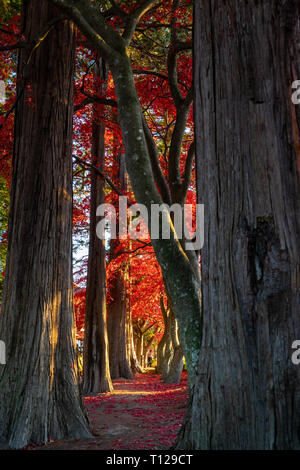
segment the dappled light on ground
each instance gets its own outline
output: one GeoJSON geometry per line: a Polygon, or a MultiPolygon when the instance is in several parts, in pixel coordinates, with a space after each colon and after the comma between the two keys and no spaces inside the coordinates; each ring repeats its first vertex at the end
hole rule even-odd
{"type": "MultiPolygon", "coordinates": [[[[92,438],[88,439],[69,439],[54,441],[42,446],[31,443],[23,450],[135,450],[168,450],[174,443],[184,417],[188,397],[187,390],[187,373],[183,372],[180,384],[166,384],[162,382],[161,376],[149,371],[144,374],[137,374],[134,380],[120,379],[113,381],[114,389],[113,393],[107,393],[91,396],[85,396],[84,401],[89,416],[92,438]]],[[[1,444],[0,449],[7,449],[7,445],[1,444]]]]}
{"type": "Polygon", "coordinates": [[[124,380],[114,380],[114,392],[91,397],[86,397],[85,401],[94,432],[99,436],[111,435],[110,447],[104,447],[117,450],[134,449],[167,449],[174,443],[185,413],[185,407],[187,399],[186,387],[187,383],[187,375],[183,374],[181,383],[172,385],[163,383],[159,375],[149,374],[138,374],[134,381],[124,380]]]}

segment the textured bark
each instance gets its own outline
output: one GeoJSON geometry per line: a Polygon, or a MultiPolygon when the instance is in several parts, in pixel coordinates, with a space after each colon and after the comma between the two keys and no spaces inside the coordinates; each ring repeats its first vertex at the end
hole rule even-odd
{"type": "Polygon", "coordinates": [[[119,272],[113,282],[113,286],[111,290],[111,294],[114,300],[108,305],[108,327],[110,362],[110,368],[111,376],[113,379],[121,377],[129,379],[133,379],[133,374],[131,368],[129,352],[129,344],[131,339],[128,335],[130,332],[128,324],[127,326],[128,316],[127,307],[126,288],[123,281],[121,272],[119,272]]]}
{"type": "Polygon", "coordinates": [[[162,370],[163,361],[164,355],[164,351],[166,343],[166,336],[164,331],[164,334],[159,343],[157,347],[157,363],[156,370],[158,374],[161,374],[162,370]]]}
{"type": "MultiPolygon", "coordinates": [[[[0,440],[8,440],[11,448],[21,448],[31,441],[40,443],[55,439],[89,436],[88,424],[78,386],[78,375],[74,350],[75,345],[72,280],[72,137],[74,41],[74,31],[69,22],[63,21],[55,25],[28,59],[28,50],[22,49],[19,57],[18,76],[24,75],[27,85],[17,104],[15,122],[15,138],[8,240],[8,253],[2,311],[0,317],[0,338],[6,343],[7,365],[0,365],[0,440]]],[[[62,13],[47,1],[29,1],[23,3],[23,33],[26,42],[32,42],[49,22],[62,13]]],[[[21,79],[16,93],[20,93],[23,83],[21,79]]]]}
{"type": "Polygon", "coordinates": [[[159,342],[158,357],[158,372],[162,374],[162,379],[165,380],[169,372],[170,361],[172,356],[172,348],[171,325],[170,310],[169,305],[165,307],[163,298],[161,297],[160,306],[164,321],[164,333],[160,343],[159,342]]]}
{"type": "MultiPolygon", "coordinates": [[[[123,378],[132,379],[135,371],[131,369],[132,353],[132,330],[131,323],[130,302],[127,294],[126,283],[129,279],[130,262],[126,261],[112,281],[111,291],[112,301],[108,306],[108,326],[109,348],[110,369],[111,375],[113,379],[121,377],[123,378]]],[[[120,190],[127,191],[127,178],[124,154],[120,154],[118,160],[119,172],[118,176],[120,190]]],[[[116,253],[121,254],[118,249],[119,243],[119,239],[111,240],[110,255],[112,261],[116,253]]]]}
{"type": "Polygon", "coordinates": [[[183,350],[178,337],[178,327],[174,311],[170,299],[167,301],[167,308],[165,307],[163,298],[161,298],[160,303],[161,310],[164,321],[164,333],[158,346],[157,361],[157,372],[162,374],[162,379],[167,383],[178,383],[180,380],[183,367],[183,350]]]}
{"type": "Polygon", "coordinates": [[[166,384],[167,383],[178,383],[180,382],[181,376],[183,369],[183,352],[182,348],[180,344],[178,344],[174,349],[173,354],[168,373],[165,379],[166,384]]]}
{"type": "Polygon", "coordinates": [[[196,98],[195,107],[195,123],[199,202],[204,203],[206,212],[205,243],[202,252],[202,279],[204,332],[197,379],[189,411],[176,448],[201,449],[300,449],[300,368],[291,362],[292,342],[300,337],[299,306],[299,176],[297,172],[295,144],[292,123],[291,87],[296,35],[299,40],[299,3],[295,1],[241,1],[202,0],[195,3],[195,35],[194,42],[196,98]]]}
{"type": "Polygon", "coordinates": [[[170,311],[171,334],[172,342],[172,347],[173,353],[171,361],[169,367],[168,373],[164,379],[166,383],[179,383],[180,381],[183,368],[183,350],[179,340],[178,333],[178,328],[173,308],[171,306],[170,311]]]}
{"type": "Polygon", "coordinates": [[[142,370],[143,370],[145,366],[144,361],[144,347],[143,333],[136,323],[134,325],[135,346],[136,354],[137,358],[142,370]]]}
{"type": "Polygon", "coordinates": [[[166,337],[165,346],[163,351],[163,355],[159,369],[160,368],[162,379],[165,382],[167,378],[169,373],[171,361],[173,356],[172,343],[170,332],[168,332],[166,337]]]}
{"type": "Polygon", "coordinates": [[[138,373],[142,373],[143,371],[143,370],[138,360],[134,344],[132,326],[131,327],[131,352],[130,359],[131,357],[130,363],[133,374],[138,373]]]}
{"type": "MultiPolygon", "coordinates": [[[[83,379],[83,388],[85,394],[92,393],[102,393],[112,391],[113,387],[111,381],[109,366],[109,359],[106,316],[106,272],[105,249],[105,240],[98,239],[96,232],[96,210],[99,205],[105,203],[105,182],[93,171],[91,175],[90,227],[89,253],[85,313],[84,356],[83,379]]],[[[105,155],[105,126],[101,119],[99,106],[94,104],[92,131],[92,154],[93,164],[98,166],[101,171],[103,171],[105,155]]],[[[105,61],[100,60],[97,69],[98,75],[103,81],[102,92],[105,93],[107,77],[105,61]]]]}

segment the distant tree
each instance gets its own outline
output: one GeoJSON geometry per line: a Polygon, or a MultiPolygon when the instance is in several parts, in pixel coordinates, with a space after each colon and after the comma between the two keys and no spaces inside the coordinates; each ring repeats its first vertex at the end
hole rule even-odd
{"type": "MultiPolygon", "coordinates": [[[[134,361],[132,347],[132,333],[131,316],[128,291],[128,287],[130,263],[129,258],[125,256],[120,264],[116,268],[110,277],[109,284],[109,292],[110,300],[108,304],[108,328],[109,346],[110,368],[111,374],[114,379],[120,377],[132,379],[135,371],[132,367],[134,361]]],[[[117,178],[118,187],[125,193],[127,190],[127,176],[125,162],[125,155],[119,152],[115,159],[115,166],[117,166],[117,178]]],[[[122,253],[122,248],[119,238],[110,240],[109,262],[111,263],[118,256],[122,253]]],[[[116,224],[119,228],[119,219],[117,211],[116,214],[116,224]]]]}
{"type": "MultiPolygon", "coordinates": [[[[144,204],[150,214],[152,204],[173,203],[184,204],[191,175],[193,156],[193,145],[190,146],[186,163],[181,172],[180,159],[184,132],[192,101],[193,92],[191,87],[181,88],[178,81],[177,64],[177,55],[191,46],[187,41],[181,42],[176,33],[176,13],[180,2],[176,1],[172,2],[172,42],[168,56],[168,75],[171,93],[176,111],[176,120],[170,146],[168,169],[168,183],[159,164],[158,151],[152,135],[142,114],[139,98],[135,86],[131,62],[127,54],[127,48],[131,41],[138,23],[142,16],[157,5],[156,0],[148,0],[132,4],[129,13],[113,5],[112,12],[123,25],[115,30],[106,19],[109,15],[95,7],[86,0],[48,0],[59,7],[71,18],[108,63],[114,80],[118,109],[119,120],[123,136],[126,155],[126,164],[132,188],[138,203],[144,204]]],[[[171,297],[180,332],[182,346],[184,350],[190,383],[194,383],[197,368],[199,348],[201,340],[201,306],[199,266],[196,251],[186,249],[186,239],[179,241],[171,220],[167,215],[167,223],[170,227],[170,239],[152,239],[153,246],[171,297]]]]}
{"type": "MultiPolygon", "coordinates": [[[[109,358],[107,328],[106,293],[106,271],[105,248],[105,240],[98,239],[96,231],[96,213],[97,207],[105,202],[105,181],[95,171],[91,171],[90,227],[89,252],[88,265],[85,310],[84,345],[83,386],[84,393],[100,393],[112,391],[113,387],[111,381],[109,365],[109,358]]],[[[93,110],[92,135],[92,163],[102,172],[104,168],[105,150],[105,124],[101,115],[101,108],[97,103],[93,103],[93,110]]],[[[96,77],[101,84],[100,94],[104,96],[107,85],[107,70],[105,62],[98,58],[96,61],[96,77]]]]}

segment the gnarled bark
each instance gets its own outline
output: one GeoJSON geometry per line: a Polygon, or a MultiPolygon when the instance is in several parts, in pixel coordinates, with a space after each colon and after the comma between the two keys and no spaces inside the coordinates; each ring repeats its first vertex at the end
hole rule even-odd
{"type": "Polygon", "coordinates": [[[43,442],[70,437],[86,437],[90,435],[87,419],[79,391],[75,354],[72,271],[72,120],[73,109],[74,31],[68,20],[54,24],[53,20],[61,15],[60,11],[45,0],[23,2],[23,32],[26,42],[32,43],[42,31],[48,31],[47,24],[52,26],[37,48],[30,55],[28,49],[21,49],[18,67],[19,84],[17,92],[19,98],[16,108],[13,165],[6,274],[0,323],[0,339],[5,341],[7,354],[6,365],[0,365],[0,440],[7,440],[11,448],[22,448],[30,442],[43,442]]]}
{"type": "Polygon", "coordinates": [[[202,267],[204,327],[197,381],[189,411],[177,445],[178,449],[300,449],[300,368],[291,362],[293,340],[300,338],[299,306],[300,302],[299,247],[299,175],[297,171],[297,157],[292,124],[291,83],[296,39],[299,35],[299,2],[268,0],[260,2],[252,0],[246,2],[213,0],[204,0],[195,3],[195,84],[196,88],[195,121],[199,203],[204,203],[206,210],[205,243],[202,253],[202,267]]]}

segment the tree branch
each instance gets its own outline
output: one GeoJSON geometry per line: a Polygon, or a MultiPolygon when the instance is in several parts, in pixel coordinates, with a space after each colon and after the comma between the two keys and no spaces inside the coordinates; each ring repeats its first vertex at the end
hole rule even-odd
{"type": "Polygon", "coordinates": [[[192,89],[190,89],[187,96],[177,109],[177,114],[175,126],[172,135],[170,148],[169,153],[169,184],[172,196],[173,199],[176,198],[178,190],[180,190],[181,183],[180,164],[180,158],[183,138],[187,120],[193,96],[192,89]]]}
{"type": "Polygon", "coordinates": [[[160,192],[163,202],[167,204],[171,205],[171,196],[169,188],[166,180],[162,172],[159,161],[159,157],[156,144],[155,143],[151,132],[146,121],[145,117],[142,115],[143,128],[149,153],[152,170],[154,178],[160,192]]]}
{"type": "Polygon", "coordinates": [[[187,155],[184,174],[182,183],[180,191],[181,194],[180,197],[182,204],[186,198],[188,188],[190,183],[192,171],[193,162],[195,154],[195,145],[194,141],[193,141],[190,146],[187,155]]]}
{"type": "Polygon", "coordinates": [[[20,41],[14,44],[5,46],[0,46],[0,51],[7,51],[19,49],[21,48],[25,48],[30,46],[30,43],[20,41]]]}
{"type": "MultiPolygon", "coordinates": [[[[96,172],[102,179],[106,181],[113,191],[120,196],[125,196],[125,194],[113,183],[111,179],[107,176],[96,166],[92,164],[81,159],[75,155],[73,153],[73,157],[76,162],[81,166],[89,169],[96,172]]],[[[128,206],[132,206],[134,203],[130,201],[128,201],[128,206]]]]}
{"type": "Polygon", "coordinates": [[[87,97],[79,104],[75,106],[74,107],[74,112],[75,112],[81,109],[85,106],[92,103],[97,102],[97,103],[117,108],[117,103],[115,100],[99,97],[95,95],[92,95],[86,92],[81,90],[81,93],[87,97]]]}
{"type": "Polygon", "coordinates": [[[135,31],[137,25],[140,19],[145,13],[151,9],[156,2],[158,0],[145,0],[142,4],[138,6],[136,10],[132,13],[128,15],[128,17],[123,34],[123,38],[126,42],[127,46],[129,44],[132,38],[135,31]]]}
{"type": "Polygon", "coordinates": [[[118,33],[109,25],[98,9],[93,6],[86,0],[59,0],[49,0],[54,4],[59,7],[69,15],[69,16],[84,33],[97,47],[99,51],[107,61],[109,63],[113,60],[118,59],[118,53],[125,53],[125,43],[118,33]]]}

